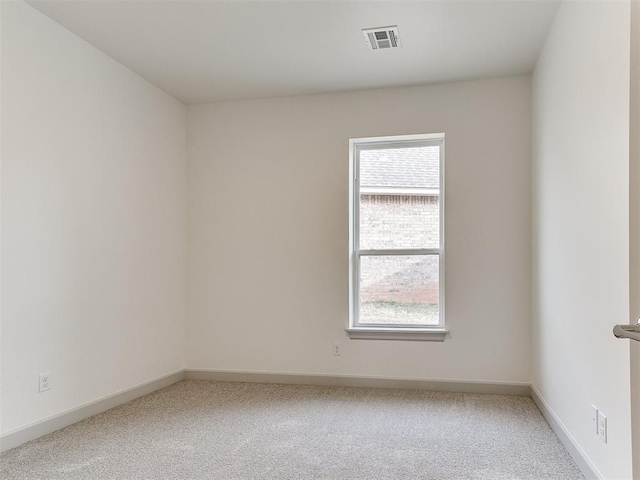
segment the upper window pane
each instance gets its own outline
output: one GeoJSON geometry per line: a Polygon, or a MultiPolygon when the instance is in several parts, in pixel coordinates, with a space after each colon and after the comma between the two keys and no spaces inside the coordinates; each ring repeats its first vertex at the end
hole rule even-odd
{"type": "Polygon", "coordinates": [[[440,146],[418,146],[414,147],[370,149],[361,150],[359,156],[359,188],[360,194],[359,229],[360,249],[405,249],[438,248],[440,243],[439,219],[440,181],[440,146]]]}

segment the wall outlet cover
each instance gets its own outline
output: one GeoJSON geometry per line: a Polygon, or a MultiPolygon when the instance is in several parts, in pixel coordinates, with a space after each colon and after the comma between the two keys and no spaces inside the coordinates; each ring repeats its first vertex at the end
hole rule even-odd
{"type": "Polygon", "coordinates": [[[46,373],[41,373],[39,376],[39,392],[41,393],[47,391],[51,389],[51,372],[44,372],[46,373]]]}
{"type": "Polygon", "coordinates": [[[607,444],[607,417],[599,411],[598,414],[598,434],[605,444],[606,442],[607,444]]]}

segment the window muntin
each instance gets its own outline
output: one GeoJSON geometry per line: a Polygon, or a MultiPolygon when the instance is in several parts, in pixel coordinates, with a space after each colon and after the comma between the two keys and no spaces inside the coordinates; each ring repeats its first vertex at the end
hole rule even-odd
{"type": "Polygon", "coordinates": [[[444,326],[443,296],[443,184],[444,134],[351,140],[352,172],[351,207],[351,311],[350,328],[373,327],[431,328],[444,326]]]}

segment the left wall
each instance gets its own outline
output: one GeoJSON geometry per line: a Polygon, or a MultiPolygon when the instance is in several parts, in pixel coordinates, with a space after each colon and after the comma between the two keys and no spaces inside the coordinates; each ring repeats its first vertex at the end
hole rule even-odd
{"type": "Polygon", "coordinates": [[[5,434],[73,408],[182,369],[184,364],[186,173],[185,106],[21,1],[1,2],[2,11],[2,181],[2,410],[0,431],[5,434]],[[52,390],[38,394],[38,374],[52,372],[52,390]]]}

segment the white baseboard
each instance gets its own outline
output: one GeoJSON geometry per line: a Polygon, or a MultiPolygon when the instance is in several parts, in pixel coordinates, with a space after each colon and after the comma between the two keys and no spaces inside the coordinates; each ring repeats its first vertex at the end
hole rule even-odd
{"type": "Polygon", "coordinates": [[[21,445],[27,442],[85,419],[147,394],[168,386],[185,378],[184,369],[172,373],[115,393],[47,418],[5,433],[0,438],[0,452],[6,451],[21,445]]]}
{"type": "Polygon", "coordinates": [[[531,397],[551,427],[554,432],[579,468],[587,480],[604,480],[604,476],[601,474],[566,428],[541,395],[534,385],[531,385],[531,397]]]}
{"type": "Polygon", "coordinates": [[[268,383],[310,385],[384,388],[409,389],[436,391],[493,394],[530,396],[530,383],[520,383],[444,380],[428,380],[412,378],[401,378],[347,375],[279,373],[256,371],[215,370],[199,369],[185,369],[186,379],[259,383],[268,383]]]}

